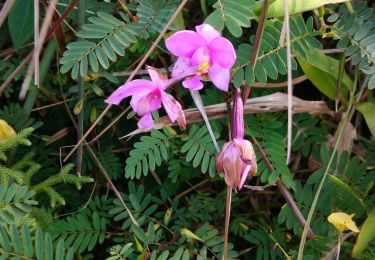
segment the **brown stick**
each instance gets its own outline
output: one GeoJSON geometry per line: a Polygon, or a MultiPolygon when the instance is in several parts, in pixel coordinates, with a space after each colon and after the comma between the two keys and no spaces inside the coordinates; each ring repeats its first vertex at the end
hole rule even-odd
{"type": "MultiPolygon", "coordinates": [[[[129,77],[126,82],[126,83],[132,80],[135,76],[139,70],[144,64],[148,58],[156,48],[159,43],[168,29],[184,6],[186,4],[187,0],[183,0],[176,10],[174,14],[170,19],[148,51],[135,69],[129,77]]],[[[83,136],[63,160],[65,162],[69,159],[76,150],[84,141],[87,137],[100,121],[109,110],[110,109],[112,105],[110,103],[103,111],[99,116],[97,119],[86,132],[83,136]]]]}
{"type": "MultiPolygon", "coordinates": [[[[302,227],[306,226],[306,221],[302,214],[298,208],[294,200],[286,188],[281,179],[282,178],[278,178],[277,183],[278,186],[282,194],[295,215],[298,219],[302,227]]],[[[270,172],[274,172],[274,168],[268,159],[263,150],[257,141],[255,137],[251,137],[253,142],[257,147],[259,152],[267,167],[270,172]]],[[[313,239],[314,235],[313,231],[309,228],[307,236],[308,239],[313,239]]]]}
{"type": "Polygon", "coordinates": [[[116,195],[120,201],[127,212],[133,224],[139,226],[137,222],[132,214],[130,210],[126,205],[121,195],[109,177],[107,173],[103,167],[100,162],[97,158],[95,154],[89,146],[85,146],[90,156],[98,167],[99,171],[105,179],[112,190],[116,195]]]}
{"type": "Polygon", "coordinates": [[[15,2],[15,0],[7,0],[3,6],[3,7],[0,12],[0,27],[1,27],[5,19],[13,6],[15,2]]]}
{"type": "MultiPolygon", "coordinates": [[[[250,59],[250,64],[255,68],[256,63],[260,45],[264,29],[264,25],[267,17],[267,13],[269,5],[269,0],[264,0],[263,6],[262,10],[255,37],[255,40],[250,59]]],[[[250,87],[251,86],[247,85],[242,97],[244,104],[247,99],[250,93],[250,87]]]]}

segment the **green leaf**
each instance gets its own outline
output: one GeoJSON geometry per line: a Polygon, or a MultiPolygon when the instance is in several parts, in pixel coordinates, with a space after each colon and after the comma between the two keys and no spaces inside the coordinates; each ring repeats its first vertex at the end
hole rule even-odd
{"type": "MultiPolygon", "coordinates": [[[[294,0],[292,1],[288,1],[288,9],[289,15],[291,15],[317,9],[322,6],[325,5],[330,4],[341,3],[346,1],[348,0],[316,0],[312,1],[300,0],[294,0]]],[[[285,10],[284,5],[284,0],[277,0],[270,4],[267,14],[268,19],[269,18],[274,17],[283,17],[284,15],[285,10]]],[[[259,15],[264,2],[260,2],[254,10],[255,14],[259,15]]]]}
{"type": "Polygon", "coordinates": [[[362,113],[373,137],[375,137],[375,104],[368,102],[365,102],[361,103],[357,106],[356,107],[357,110],[362,113]]]}
{"type": "MultiPolygon", "coordinates": [[[[297,55],[297,59],[302,69],[311,82],[325,95],[332,100],[335,100],[336,96],[337,83],[338,77],[339,64],[339,60],[330,57],[322,53],[317,50],[312,50],[306,54],[306,60],[297,55]]],[[[351,80],[348,75],[344,72],[342,84],[342,99],[346,89],[351,89],[353,85],[351,80]]]]}
{"type": "Polygon", "coordinates": [[[358,258],[363,251],[368,247],[368,245],[375,237],[374,226],[375,228],[375,206],[371,211],[366,220],[362,226],[356,242],[354,246],[352,251],[352,255],[354,258],[358,258]]]}
{"type": "Polygon", "coordinates": [[[17,0],[11,10],[8,16],[8,26],[12,41],[16,50],[20,49],[24,43],[28,42],[33,33],[34,18],[33,11],[33,0],[17,0]]]}
{"type": "Polygon", "coordinates": [[[236,37],[240,37],[242,34],[242,27],[247,28],[251,26],[251,21],[254,17],[252,9],[255,3],[251,0],[245,0],[241,1],[233,0],[223,0],[215,3],[213,6],[216,10],[213,12],[206,18],[205,23],[211,24],[214,27],[220,31],[222,30],[225,24],[231,34],[236,37]]]}

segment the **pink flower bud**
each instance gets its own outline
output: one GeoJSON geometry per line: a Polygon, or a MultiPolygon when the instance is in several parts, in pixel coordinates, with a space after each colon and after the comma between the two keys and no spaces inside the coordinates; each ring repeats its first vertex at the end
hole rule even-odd
{"type": "Polygon", "coordinates": [[[236,189],[240,190],[247,178],[253,176],[257,171],[257,165],[256,156],[252,146],[251,142],[247,140],[234,138],[232,141],[225,143],[221,151],[218,155],[216,160],[216,164],[218,172],[224,172],[225,181],[228,186],[236,189]]]}

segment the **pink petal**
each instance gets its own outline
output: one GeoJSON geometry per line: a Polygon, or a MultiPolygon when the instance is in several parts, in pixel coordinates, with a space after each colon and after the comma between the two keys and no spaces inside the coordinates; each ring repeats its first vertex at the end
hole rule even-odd
{"type": "Polygon", "coordinates": [[[240,158],[239,156],[239,152],[236,146],[231,142],[227,149],[226,149],[224,154],[223,157],[223,165],[225,176],[225,181],[227,185],[233,188],[237,188],[238,187],[241,180],[241,176],[243,163],[240,158]]]}
{"type": "Polygon", "coordinates": [[[176,56],[181,57],[189,57],[193,54],[195,50],[201,46],[207,45],[205,41],[200,35],[193,31],[188,30],[184,30],[182,31],[177,32],[168,38],[165,42],[167,48],[170,52],[176,56]]]}
{"type": "Polygon", "coordinates": [[[150,66],[146,66],[146,68],[150,76],[153,83],[158,87],[162,88],[168,84],[168,81],[167,76],[162,74],[159,70],[155,68],[150,66]]]}
{"type": "Polygon", "coordinates": [[[125,84],[113,92],[105,101],[106,103],[118,105],[123,99],[132,95],[136,93],[146,93],[150,91],[155,88],[153,83],[151,81],[147,80],[134,80],[125,84]]]}
{"type": "Polygon", "coordinates": [[[230,76],[230,69],[225,69],[215,64],[214,64],[209,68],[208,73],[208,75],[210,79],[216,87],[223,91],[228,91],[230,76]]]}
{"type": "Polygon", "coordinates": [[[204,62],[209,62],[210,60],[210,56],[207,48],[205,47],[199,47],[194,53],[191,58],[191,63],[193,66],[197,66],[204,62]]]}
{"type": "Polygon", "coordinates": [[[146,114],[142,117],[141,118],[138,122],[138,124],[137,124],[139,128],[143,129],[150,130],[153,128],[154,124],[151,113],[148,113],[146,114]]]}
{"type": "Polygon", "coordinates": [[[246,166],[243,172],[242,173],[241,179],[239,185],[238,184],[238,189],[240,190],[244,184],[248,176],[248,172],[250,171],[251,167],[251,165],[246,165],[246,166]]]}
{"type": "Polygon", "coordinates": [[[177,122],[181,128],[185,129],[186,127],[186,122],[184,114],[181,106],[179,102],[173,98],[174,97],[170,95],[165,92],[162,92],[162,103],[171,121],[171,122],[175,122],[177,119],[177,122]]]}
{"type": "Polygon", "coordinates": [[[190,58],[179,57],[175,63],[172,70],[172,77],[178,77],[194,73],[196,70],[196,68],[192,66],[190,62],[190,58]]]}
{"type": "Polygon", "coordinates": [[[155,89],[147,95],[140,99],[139,99],[137,104],[135,104],[136,108],[134,106],[133,109],[138,115],[142,116],[148,113],[153,112],[160,108],[161,106],[161,93],[160,89],[155,89]]]}
{"type": "Polygon", "coordinates": [[[208,45],[213,39],[214,39],[221,36],[221,34],[215,29],[210,25],[208,24],[201,24],[203,25],[196,26],[196,29],[197,33],[205,39],[208,45]]]}
{"type": "Polygon", "coordinates": [[[224,144],[221,150],[217,156],[216,160],[216,164],[217,172],[219,173],[223,172],[223,157],[226,150],[231,142],[228,142],[224,144]]]}
{"type": "Polygon", "coordinates": [[[223,37],[218,37],[211,41],[209,45],[210,54],[212,59],[213,59],[213,62],[224,68],[231,68],[233,65],[236,59],[236,54],[233,46],[231,42],[225,38],[223,37]]]}
{"type": "Polygon", "coordinates": [[[182,83],[182,85],[186,88],[190,89],[191,90],[199,90],[203,88],[203,84],[200,80],[200,77],[198,76],[194,76],[193,78],[184,80],[182,83]]]}

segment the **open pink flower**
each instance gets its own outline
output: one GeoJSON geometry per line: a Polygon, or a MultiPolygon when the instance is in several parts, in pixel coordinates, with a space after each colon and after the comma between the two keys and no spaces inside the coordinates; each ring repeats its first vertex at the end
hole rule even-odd
{"type": "Polygon", "coordinates": [[[181,128],[186,128],[186,123],[185,118],[180,104],[169,94],[165,92],[166,89],[169,85],[170,81],[155,68],[148,66],[146,67],[151,78],[151,82],[150,80],[139,79],[128,82],[116,90],[106,99],[106,103],[118,105],[125,97],[133,96],[132,97],[130,104],[133,109],[141,118],[138,123],[138,127],[144,129],[152,129],[154,124],[152,117],[152,112],[154,112],[163,106],[172,122],[177,121],[181,128]]]}
{"type": "Polygon", "coordinates": [[[188,30],[179,31],[174,34],[165,41],[167,49],[178,58],[173,68],[172,75],[174,77],[178,77],[195,73],[195,76],[182,82],[184,87],[193,90],[198,90],[204,87],[200,79],[202,75],[207,75],[216,87],[224,91],[228,90],[230,78],[230,70],[236,60],[236,56],[233,45],[209,24],[203,24],[196,27],[196,32],[188,30]]]}

